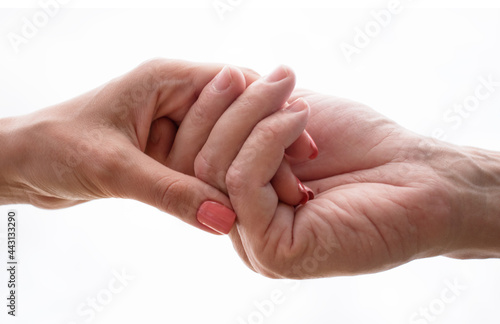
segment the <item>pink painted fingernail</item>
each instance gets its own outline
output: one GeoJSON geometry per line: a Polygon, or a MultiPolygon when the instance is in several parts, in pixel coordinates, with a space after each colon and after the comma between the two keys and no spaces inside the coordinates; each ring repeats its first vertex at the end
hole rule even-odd
{"type": "Polygon", "coordinates": [[[214,80],[213,85],[214,89],[219,92],[221,92],[225,90],[229,87],[232,82],[232,78],[230,69],[228,66],[224,66],[224,67],[217,75],[214,80]]]}
{"type": "Polygon", "coordinates": [[[299,190],[302,194],[303,198],[302,199],[299,203],[299,205],[303,205],[307,203],[309,200],[313,200],[315,196],[313,190],[306,186],[296,177],[296,179],[298,186],[299,190]]]}
{"type": "Polygon", "coordinates": [[[315,196],[313,190],[308,187],[304,185],[303,185],[306,190],[306,191],[308,195],[308,200],[313,200],[315,196]]]}
{"type": "Polygon", "coordinates": [[[197,212],[197,220],[204,225],[222,234],[228,234],[230,231],[234,223],[236,218],[236,214],[232,210],[221,204],[213,201],[205,201],[199,208],[197,212]]]}
{"type": "Polygon", "coordinates": [[[308,136],[310,145],[313,153],[309,156],[309,159],[312,160],[316,158],[318,156],[319,152],[318,148],[314,141],[310,135],[306,130],[305,132],[307,136],[308,136]]]}
{"type": "Polygon", "coordinates": [[[300,202],[299,201],[299,205],[303,205],[306,204],[309,199],[309,193],[308,193],[306,188],[296,176],[296,178],[299,190],[303,196],[300,202]]]}
{"type": "Polygon", "coordinates": [[[286,78],[289,74],[287,68],[284,66],[280,66],[276,69],[271,73],[263,79],[269,82],[277,82],[286,78]]]}

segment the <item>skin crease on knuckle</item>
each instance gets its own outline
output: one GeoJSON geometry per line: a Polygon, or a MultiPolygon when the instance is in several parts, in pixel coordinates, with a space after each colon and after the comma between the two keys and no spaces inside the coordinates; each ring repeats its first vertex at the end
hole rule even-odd
{"type": "MultiPolygon", "coordinates": [[[[253,269],[265,276],[271,278],[285,278],[290,275],[288,270],[295,261],[299,259],[301,254],[305,253],[307,245],[290,247],[289,240],[282,240],[281,238],[285,233],[281,230],[276,231],[269,231],[263,234],[258,240],[250,233],[243,233],[244,237],[247,236],[248,248],[247,252],[253,269]]],[[[269,185],[268,182],[252,177],[252,171],[255,167],[247,164],[252,163],[259,151],[258,144],[276,140],[276,135],[280,132],[280,128],[286,127],[289,123],[279,123],[281,118],[278,119],[269,119],[264,122],[259,124],[254,130],[252,141],[253,146],[245,147],[229,169],[226,178],[226,182],[229,194],[232,199],[245,196],[251,188],[269,185]]],[[[263,205],[272,205],[278,202],[270,202],[263,205]]],[[[251,208],[253,207],[245,205],[238,208],[251,208]]]]}
{"type": "Polygon", "coordinates": [[[213,120],[212,113],[209,109],[212,101],[216,98],[216,94],[211,92],[204,94],[203,101],[199,100],[197,102],[197,107],[191,111],[190,120],[192,124],[193,128],[200,128],[204,126],[208,121],[213,120]]]}
{"type": "Polygon", "coordinates": [[[228,193],[232,196],[239,197],[245,194],[249,188],[248,185],[246,174],[243,170],[245,170],[245,165],[242,165],[242,163],[233,162],[229,168],[226,174],[225,181],[228,193]]]}
{"type": "Polygon", "coordinates": [[[196,200],[190,193],[190,188],[189,184],[179,179],[173,179],[169,176],[165,176],[158,179],[152,188],[152,191],[155,195],[154,200],[158,208],[163,211],[181,218],[188,217],[188,215],[192,215],[195,211],[193,210],[194,206],[198,206],[198,202],[196,200]]]}
{"type": "Polygon", "coordinates": [[[238,105],[241,110],[245,111],[249,110],[253,111],[257,108],[261,107],[265,107],[268,109],[267,114],[270,114],[280,109],[280,106],[275,103],[282,102],[284,103],[286,101],[286,97],[283,93],[283,84],[273,84],[271,87],[269,84],[261,82],[255,82],[249,86],[243,95],[238,98],[238,105]],[[270,106],[270,103],[274,103],[276,104],[270,106]]]}
{"type": "MultiPolygon", "coordinates": [[[[181,122],[187,112],[183,107],[190,107],[196,100],[201,90],[197,91],[194,84],[188,81],[193,79],[196,75],[196,65],[192,63],[177,60],[157,59],[153,59],[143,63],[129,73],[124,78],[124,87],[132,89],[143,89],[150,92],[151,98],[157,106],[154,110],[144,109],[140,109],[141,112],[148,113],[148,116],[141,116],[140,120],[145,123],[150,120],[155,119],[169,115],[172,120],[178,124],[181,122]]],[[[148,125],[144,124],[139,129],[145,128],[148,125]]],[[[140,134],[141,138],[145,134],[140,134]]]]}
{"type": "Polygon", "coordinates": [[[223,173],[223,168],[219,168],[217,164],[211,162],[216,160],[211,158],[212,154],[209,155],[210,157],[207,157],[206,150],[202,150],[195,159],[194,164],[194,172],[196,177],[201,180],[207,183],[216,185],[220,188],[224,188],[223,184],[225,175],[223,173]]]}
{"type": "MultiPolygon", "coordinates": [[[[252,170],[255,170],[255,166],[254,162],[261,150],[258,146],[252,145],[254,146],[248,147],[248,146],[242,149],[235,160],[231,164],[225,176],[225,181],[228,193],[232,196],[239,197],[243,197],[252,188],[259,188],[268,184],[271,179],[258,179],[252,174],[252,170]]],[[[267,143],[275,138],[268,134],[266,135],[261,135],[264,133],[259,131],[254,134],[253,141],[254,144],[261,143],[267,143]]],[[[270,166],[266,164],[265,168],[269,168],[270,166]]],[[[284,152],[284,148],[281,150],[284,152]]],[[[283,156],[284,153],[280,154],[283,156]]],[[[276,170],[279,165],[278,163],[276,170]]]]}

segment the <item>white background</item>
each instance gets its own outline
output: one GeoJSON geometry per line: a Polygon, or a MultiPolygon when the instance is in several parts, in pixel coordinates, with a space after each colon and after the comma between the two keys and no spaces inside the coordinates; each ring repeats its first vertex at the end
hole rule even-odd
{"type": "MultiPolygon", "coordinates": [[[[465,117],[448,111],[473,95],[481,77],[500,81],[500,10],[491,8],[492,1],[435,1],[401,0],[401,11],[348,62],[340,48],[342,43],[352,44],[358,27],[362,29],[374,19],[370,10],[386,8],[390,1],[307,1],[221,0],[233,6],[220,16],[211,1],[120,1],[119,5],[105,1],[66,1],[65,5],[17,52],[9,41],[8,34],[21,34],[24,18],[31,20],[41,9],[37,1],[17,1],[0,10],[0,117],[23,114],[75,96],[129,70],[143,61],[157,56],[207,62],[221,62],[251,67],[263,75],[282,62],[296,70],[299,86],[364,102],[413,131],[429,136],[440,127],[450,142],[500,150],[500,87],[496,87],[489,97],[465,117]],[[445,119],[446,115],[455,117],[455,123],[445,119]]],[[[49,211],[23,205],[0,207],[0,215],[6,215],[9,208],[16,207],[20,215],[19,238],[20,280],[18,317],[14,320],[6,315],[6,270],[0,272],[0,323],[70,324],[95,323],[427,323],[500,323],[500,260],[462,261],[440,258],[420,260],[379,274],[295,282],[266,279],[248,270],[239,259],[227,237],[216,237],[191,228],[177,219],[146,205],[133,201],[111,199],[91,202],[64,210],[49,211]],[[115,273],[123,271],[132,277],[120,293],[109,295],[106,290],[115,273]],[[91,298],[99,298],[107,304],[91,318],[88,303],[91,298]],[[281,302],[270,307],[267,301],[275,293],[282,293],[281,302]],[[457,282],[461,288],[454,294],[447,286],[457,282]],[[430,307],[426,320],[417,312],[430,307]]],[[[6,217],[2,216],[0,226],[0,263],[3,270],[6,260],[6,217]]]]}

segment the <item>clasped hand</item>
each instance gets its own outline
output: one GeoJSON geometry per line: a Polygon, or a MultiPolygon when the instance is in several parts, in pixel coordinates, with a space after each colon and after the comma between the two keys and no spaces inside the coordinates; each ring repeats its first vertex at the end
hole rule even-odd
{"type": "Polygon", "coordinates": [[[28,203],[44,208],[62,208],[98,198],[115,197],[136,199],[176,216],[191,225],[215,234],[228,233],[237,252],[250,268],[271,278],[308,278],[371,272],[390,268],[416,258],[455,252],[465,248],[454,240],[454,234],[460,231],[452,216],[456,216],[453,181],[446,174],[446,167],[433,162],[443,158],[454,159],[464,153],[456,149],[442,145],[409,132],[366,106],[350,101],[303,90],[294,90],[295,76],[289,68],[280,67],[264,78],[249,69],[164,60],[153,60],[116,79],[77,98],[27,115],[4,120],[4,127],[19,135],[7,145],[12,157],[5,166],[5,178],[11,202],[28,203]]]}

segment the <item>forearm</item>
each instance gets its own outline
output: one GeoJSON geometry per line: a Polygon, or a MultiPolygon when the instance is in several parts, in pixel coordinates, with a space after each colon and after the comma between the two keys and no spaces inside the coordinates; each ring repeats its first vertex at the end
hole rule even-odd
{"type": "MultiPolygon", "coordinates": [[[[5,118],[0,120],[0,144],[1,148],[0,157],[0,205],[22,203],[27,202],[26,196],[21,187],[22,187],[16,167],[20,163],[22,158],[27,154],[27,150],[23,149],[21,142],[20,133],[18,130],[20,121],[19,118],[5,118]]],[[[36,145],[36,143],[31,144],[36,145]]]]}
{"type": "Polygon", "coordinates": [[[456,196],[455,213],[460,214],[461,224],[457,237],[461,241],[457,243],[456,251],[451,256],[462,258],[500,257],[500,153],[474,148],[464,147],[459,149],[460,153],[454,162],[456,169],[452,168],[449,172],[456,172],[453,176],[457,187],[456,196]]]}

